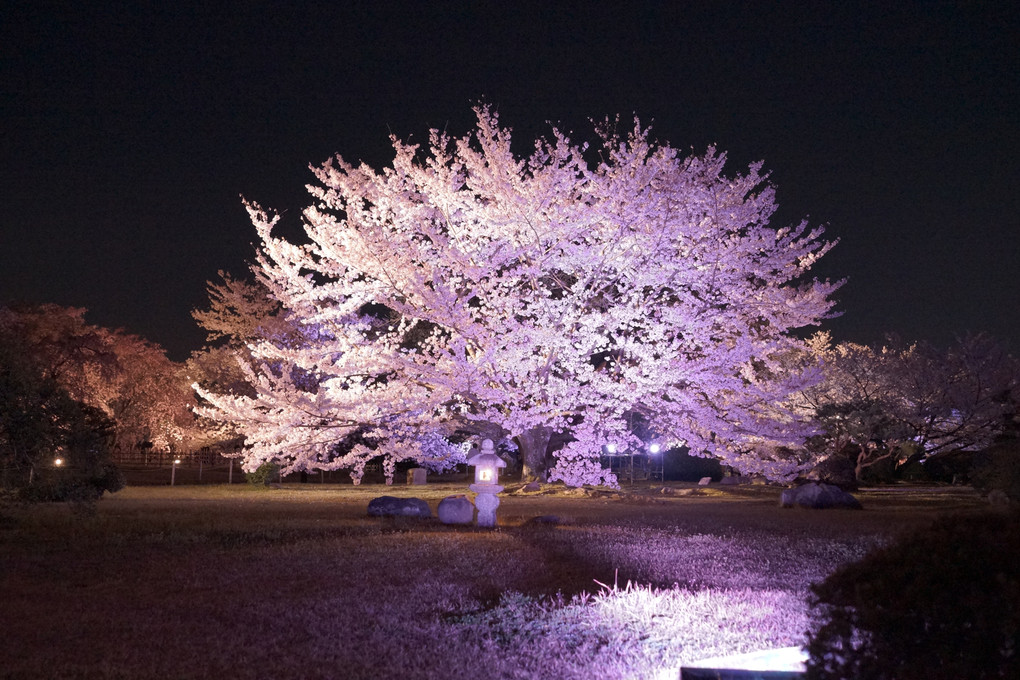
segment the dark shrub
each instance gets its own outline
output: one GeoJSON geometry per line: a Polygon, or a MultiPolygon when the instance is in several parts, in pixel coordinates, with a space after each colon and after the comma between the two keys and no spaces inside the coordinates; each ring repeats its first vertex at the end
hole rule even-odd
{"type": "Polygon", "coordinates": [[[936,455],[926,459],[918,465],[923,469],[922,481],[940,483],[964,482],[968,480],[973,466],[974,453],[965,451],[953,451],[936,455]]]}
{"type": "Polygon", "coordinates": [[[277,474],[278,470],[277,465],[267,462],[262,464],[253,472],[245,473],[248,484],[255,486],[267,486],[271,483],[273,476],[277,474]]]}
{"type": "Polygon", "coordinates": [[[713,481],[717,482],[723,478],[723,468],[717,459],[694,456],[690,455],[687,448],[675,448],[667,451],[663,454],[663,476],[665,480],[682,481],[698,481],[705,477],[711,477],[713,481]]]}
{"type": "Polygon", "coordinates": [[[811,471],[809,478],[833,485],[847,491],[857,490],[858,486],[855,469],[856,452],[852,450],[845,450],[829,456],[823,460],[811,471]]]}
{"type": "Polygon", "coordinates": [[[860,481],[865,484],[874,485],[891,484],[895,482],[897,477],[896,463],[892,456],[878,461],[862,469],[860,481]]]}
{"type": "Polygon", "coordinates": [[[45,475],[41,475],[37,483],[24,487],[21,491],[21,499],[30,502],[54,502],[93,503],[99,500],[105,492],[115,493],[125,487],[125,478],[122,472],[112,463],[97,464],[93,469],[83,471],[70,468],[51,471],[45,475]]]}
{"type": "Polygon", "coordinates": [[[1006,493],[1013,503],[1020,503],[1020,441],[1010,440],[978,454],[974,458],[974,463],[971,474],[971,481],[975,487],[986,493],[995,490],[1000,490],[1006,493]]]}
{"type": "Polygon", "coordinates": [[[1020,633],[1020,516],[1014,513],[941,519],[928,528],[873,553],[857,563],[843,567],[820,584],[812,586],[812,629],[809,634],[807,678],[814,680],[914,680],[1020,678],[1020,651],[1017,640],[1020,633]]]}

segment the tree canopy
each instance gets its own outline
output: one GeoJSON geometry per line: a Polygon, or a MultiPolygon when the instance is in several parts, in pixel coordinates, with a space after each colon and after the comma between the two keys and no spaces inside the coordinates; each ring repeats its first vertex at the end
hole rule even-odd
{"type": "Polygon", "coordinates": [[[162,450],[181,447],[194,435],[192,407],[194,400],[179,366],[170,361],[161,347],[138,336],[89,324],[85,320],[86,310],[49,304],[34,306],[0,307],[0,326],[19,339],[24,362],[36,367],[44,379],[53,381],[75,401],[94,409],[113,421],[113,447],[128,450],[142,442],[148,442],[162,450]]]}
{"type": "Polygon", "coordinates": [[[631,423],[638,417],[660,442],[679,443],[744,470],[785,478],[797,473],[804,462],[782,452],[802,442],[810,428],[785,404],[812,376],[788,360],[805,346],[792,332],[830,316],[839,283],[807,278],[811,266],[833,246],[805,223],[773,228],[774,190],[758,162],[741,174],[724,175],[725,154],[712,149],[686,157],[667,144],[656,143],[638,121],[626,136],[609,123],[597,127],[594,147],[576,144],[556,128],[524,158],[511,149],[511,132],[488,107],[478,107],[476,130],[458,139],[433,130],[426,148],[393,139],[393,165],[380,171],[336,159],[314,170],[319,183],[309,188],[315,202],[303,212],[307,242],[295,243],[273,235],[277,216],[250,202],[249,211],[262,242],[256,273],[300,331],[299,337],[266,336],[249,344],[255,364],[244,368],[256,394],[199,392],[209,404],[202,414],[236,425],[246,436],[248,468],[273,459],[287,470],[348,467],[374,450],[340,452],[336,444],[356,431],[375,440],[383,450],[419,457],[446,455],[434,442],[459,430],[515,440],[522,450],[526,478],[544,477],[547,446],[554,432],[565,442],[549,475],[574,484],[614,481],[597,463],[600,446],[612,441],[621,451],[643,446],[631,423]]]}

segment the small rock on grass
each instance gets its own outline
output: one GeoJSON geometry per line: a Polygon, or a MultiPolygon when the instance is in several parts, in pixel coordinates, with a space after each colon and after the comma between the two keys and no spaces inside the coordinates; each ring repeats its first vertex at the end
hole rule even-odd
{"type": "Polygon", "coordinates": [[[663,495],[676,496],[686,496],[695,494],[695,489],[687,488],[663,487],[659,493],[663,495]]]}
{"type": "Polygon", "coordinates": [[[543,486],[541,482],[537,481],[532,481],[512,491],[513,494],[520,495],[544,493],[549,493],[553,490],[550,488],[543,490],[543,486]]]}
{"type": "Polygon", "coordinates": [[[460,494],[445,497],[439,504],[437,509],[439,520],[444,524],[471,524],[474,520],[474,505],[466,495],[460,494]]]}
{"type": "Polygon", "coordinates": [[[432,514],[428,505],[424,500],[417,498],[400,498],[389,496],[383,496],[370,500],[367,513],[371,516],[397,516],[430,518],[432,514]]]}
{"type": "Polygon", "coordinates": [[[1001,489],[994,489],[989,493],[987,498],[990,504],[994,506],[1008,506],[1010,503],[1010,499],[1007,493],[1001,489]]]}

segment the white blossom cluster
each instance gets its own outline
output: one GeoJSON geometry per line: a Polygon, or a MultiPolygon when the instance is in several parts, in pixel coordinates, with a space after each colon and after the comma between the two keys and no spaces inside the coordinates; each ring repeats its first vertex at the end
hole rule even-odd
{"type": "Polygon", "coordinates": [[[802,375],[782,359],[803,345],[789,333],[827,317],[837,283],[805,279],[809,267],[831,247],[817,227],[771,228],[775,194],[757,163],[738,176],[723,176],[725,155],[711,148],[702,156],[683,156],[667,145],[655,145],[638,122],[626,137],[601,128],[597,150],[577,145],[556,129],[524,159],[512,153],[510,130],[500,126],[496,112],[480,106],[476,131],[460,139],[432,131],[427,150],[393,139],[394,162],[381,172],[337,159],[314,171],[321,185],[308,187],[316,202],[303,212],[308,243],[296,244],[272,235],[277,217],[250,203],[249,210],[262,242],[257,272],[294,320],[311,330],[300,343],[258,342],[250,348],[259,365],[247,373],[256,396],[201,393],[210,405],[203,414],[235,424],[246,435],[248,467],[273,459],[289,469],[354,467],[370,453],[357,447],[339,456],[336,443],[357,429],[403,457],[430,459],[435,449],[420,442],[457,430],[497,431],[538,445],[521,447],[525,465],[544,454],[549,432],[569,435],[551,477],[573,484],[615,482],[598,464],[599,450],[610,440],[623,450],[641,444],[627,426],[636,412],[665,440],[686,441],[691,450],[775,478],[796,473],[799,464],[767,453],[769,448],[802,442],[806,426],[783,404],[791,393],[804,387],[802,375]]]}

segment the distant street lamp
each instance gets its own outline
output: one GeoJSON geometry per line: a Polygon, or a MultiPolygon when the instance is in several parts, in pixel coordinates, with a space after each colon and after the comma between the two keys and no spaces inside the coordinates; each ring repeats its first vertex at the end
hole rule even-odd
{"type": "Polygon", "coordinates": [[[172,466],[171,486],[175,485],[175,473],[178,465],[179,465],[181,461],[178,457],[178,459],[174,459],[172,466]]]}
{"type": "Polygon", "coordinates": [[[664,470],[662,457],[657,455],[662,451],[661,445],[657,442],[651,442],[647,448],[649,454],[648,459],[648,480],[657,478],[664,481],[664,470]]]}
{"type": "Polygon", "coordinates": [[[63,459],[58,457],[59,458],[55,458],[53,462],[55,467],[59,467],[62,466],[64,462],[63,459]]]}

